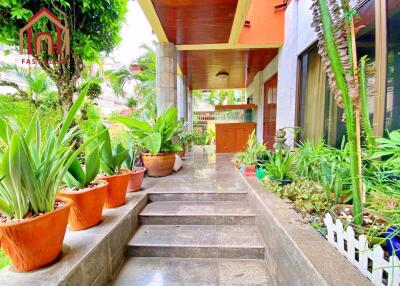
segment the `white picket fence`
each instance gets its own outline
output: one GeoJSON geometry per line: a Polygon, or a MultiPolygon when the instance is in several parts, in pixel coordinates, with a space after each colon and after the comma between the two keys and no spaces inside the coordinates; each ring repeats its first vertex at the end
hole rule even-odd
{"type": "Polygon", "coordinates": [[[371,280],[374,285],[379,285],[400,286],[400,263],[398,258],[394,255],[387,260],[384,255],[384,251],[380,245],[375,245],[372,250],[369,248],[366,236],[361,235],[356,239],[354,229],[350,226],[348,226],[345,231],[343,225],[339,219],[334,222],[330,214],[326,214],[324,221],[327,228],[327,239],[331,244],[337,248],[340,253],[344,256],[355,266],[359,269],[362,274],[371,280]]]}

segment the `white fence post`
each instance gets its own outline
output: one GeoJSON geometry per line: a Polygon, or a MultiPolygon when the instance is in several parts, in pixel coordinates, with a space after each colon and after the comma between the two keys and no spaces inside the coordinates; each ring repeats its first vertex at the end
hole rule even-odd
{"type": "Polygon", "coordinates": [[[373,284],[379,286],[400,286],[400,262],[396,255],[390,256],[389,261],[385,259],[384,252],[380,245],[375,245],[372,250],[368,246],[368,242],[366,236],[360,235],[358,239],[355,237],[355,233],[352,227],[348,226],[345,231],[341,221],[337,219],[334,223],[332,216],[330,214],[326,214],[324,221],[327,228],[327,233],[326,237],[329,242],[338,249],[339,252],[349,260],[352,264],[358,268],[363,275],[370,279],[373,284]]]}

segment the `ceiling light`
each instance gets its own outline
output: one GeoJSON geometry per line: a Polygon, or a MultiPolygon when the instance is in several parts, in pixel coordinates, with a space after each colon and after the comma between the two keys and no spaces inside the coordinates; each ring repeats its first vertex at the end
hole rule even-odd
{"type": "Polygon", "coordinates": [[[220,80],[225,80],[229,77],[229,73],[228,73],[224,71],[220,72],[219,71],[216,75],[216,77],[220,80]]]}

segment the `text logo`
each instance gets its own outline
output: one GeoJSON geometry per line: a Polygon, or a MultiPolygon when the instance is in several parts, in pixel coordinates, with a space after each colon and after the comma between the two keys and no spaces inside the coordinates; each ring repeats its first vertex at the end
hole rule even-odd
{"type": "Polygon", "coordinates": [[[65,55],[69,55],[70,51],[70,45],[69,30],[62,24],[58,17],[47,9],[43,7],[39,12],[34,15],[28,20],[28,24],[20,30],[19,34],[20,42],[19,53],[22,54],[24,53],[24,35],[26,31],[27,37],[27,54],[30,55],[34,54],[39,55],[43,52],[42,48],[46,46],[42,43],[46,42],[47,46],[47,54],[52,55],[56,54],[61,56],[64,50],[65,55]],[[53,23],[56,29],[57,41],[55,45],[52,33],[46,31],[40,32],[35,35],[33,33],[33,27],[42,17],[46,17],[51,23],[53,23]]]}

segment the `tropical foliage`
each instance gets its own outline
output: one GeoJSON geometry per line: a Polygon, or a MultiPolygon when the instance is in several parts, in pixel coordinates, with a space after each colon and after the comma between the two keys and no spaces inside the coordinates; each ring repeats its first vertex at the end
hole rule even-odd
{"type": "Polygon", "coordinates": [[[90,185],[93,180],[95,179],[99,172],[100,166],[100,162],[99,149],[97,146],[91,149],[93,150],[87,150],[85,154],[84,162],[83,167],[79,159],[80,158],[75,158],[68,169],[68,173],[65,177],[65,180],[69,188],[73,188],[82,189],[90,185]]]}
{"type": "MultiPolygon", "coordinates": [[[[40,6],[36,0],[20,1],[6,0],[1,2],[0,9],[0,43],[12,47],[19,47],[19,30],[27,24],[27,20],[42,8],[47,8],[58,17],[63,25],[69,30],[70,38],[70,52],[68,56],[64,51],[59,59],[56,55],[42,54],[33,56],[43,70],[57,86],[59,98],[62,105],[63,115],[66,116],[73,102],[73,95],[77,88],[77,84],[84,66],[84,61],[95,61],[102,52],[109,53],[120,41],[119,33],[127,10],[127,0],[118,0],[114,1],[100,0],[91,1],[83,0],[62,0],[58,1],[48,0],[40,1],[40,6]],[[53,65],[49,60],[56,60],[53,65]]],[[[51,30],[51,24],[47,19],[43,18],[33,27],[33,33],[51,30]]]]}
{"type": "Polygon", "coordinates": [[[100,147],[101,166],[101,170],[108,175],[114,175],[119,173],[121,169],[122,165],[126,158],[129,154],[127,149],[124,148],[122,144],[117,144],[113,147],[112,147],[110,135],[108,130],[103,124],[99,123],[97,127],[98,139],[98,144],[100,147]]]}
{"type": "Polygon", "coordinates": [[[154,122],[145,120],[135,117],[131,118],[127,117],[120,117],[116,119],[130,129],[133,136],[138,139],[146,150],[151,154],[155,155],[164,152],[175,152],[183,150],[178,144],[174,143],[175,138],[181,129],[181,123],[177,120],[178,110],[175,108],[169,108],[156,118],[154,122]]]}
{"type": "Polygon", "coordinates": [[[76,127],[71,129],[69,128],[87,93],[86,88],[76,100],[64,121],[58,128],[48,127],[44,137],[41,136],[41,129],[38,112],[35,114],[26,129],[10,118],[0,118],[0,139],[3,146],[0,150],[0,179],[0,209],[1,213],[11,219],[22,219],[28,215],[36,215],[49,212],[54,209],[56,194],[60,188],[64,177],[75,158],[86,146],[90,141],[75,150],[72,142],[78,131],[76,127]]]}
{"type": "Polygon", "coordinates": [[[135,90],[131,90],[137,97],[131,95],[128,100],[129,107],[136,107],[141,116],[153,119],[156,117],[157,111],[155,101],[156,103],[156,57],[154,49],[147,45],[143,44],[141,47],[145,52],[135,60],[135,65],[139,66],[140,70],[138,71],[132,71],[131,67],[125,67],[115,70],[106,71],[106,75],[114,91],[117,96],[125,96],[124,86],[133,81],[135,84],[135,90]]]}
{"type": "Polygon", "coordinates": [[[362,200],[363,186],[362,182],[361,133],[361,113],[363,110],[363,125],[367,140],[371,146],[374,142],[370,125],[369,119],[364,117],[368,115],[366,106],[360,107],[366,104],[366,94],[367,90],[365,76],[365,57],[360,62],[361,71],[358,66],[355,41],[355,17],[356,11],[352,9],[349,0],[336,1],[318,0],[313,0],[311,9],[313,13],[313,26],[317,34],[319,46],[319,50],[329,82],[330,88],[336,99],[338,106],[344,108],[346,119],[347,137],[350,150],[350,174],[352,182],[353,202],[353,210],[356,224],[361,225],[362,221],[362,200]]]}

